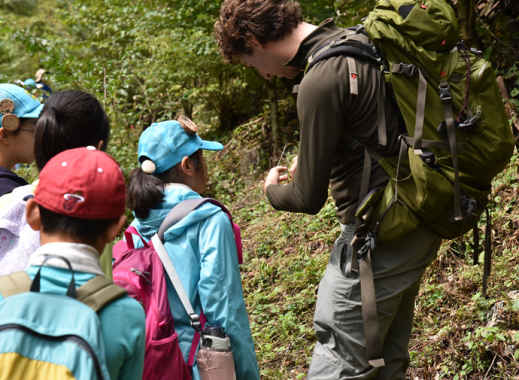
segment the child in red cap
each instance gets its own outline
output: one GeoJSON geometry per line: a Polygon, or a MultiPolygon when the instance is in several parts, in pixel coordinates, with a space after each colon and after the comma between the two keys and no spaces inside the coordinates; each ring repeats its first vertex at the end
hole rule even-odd
{"type": "MultiPolygon", "coordinates": [[[[67,150],[53,157],[45,166],[41,172],[39,182],[33,198],[27,202],[26,219],[31,228],[40,232],[41,245],[30,257],[29,266],[25,271],[33,281],[42,264],[44,268],[40,273],[40,292],[47,293],[65,294],[72,278],[78,288],[97,276],[104,276],[99,263],[99,256],[106,244],[114,239],[125,222],[125,188],[124,177],[118,164],[107,154],[92,147],[67,150]],[[68,266],[66,260],[70,263],[72,270],[68,266]]],[[[104,306],[98,313],[104,342],[107,368],[111,379],[141,380],[144,356],[145,319],[143,310],[139,303],[125,295],[104,306]]]]}

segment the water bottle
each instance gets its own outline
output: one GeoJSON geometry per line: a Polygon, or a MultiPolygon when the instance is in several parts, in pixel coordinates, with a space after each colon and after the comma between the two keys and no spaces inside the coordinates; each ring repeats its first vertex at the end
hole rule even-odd
{"type": "Polygon", "coordinates": [[[197,364],[201,380],[236,380],[233,354],[232,354],[230,338],[226,334],[222,327],[209,326],[205,326],[201,335],[201,345],[197,357],[197,364]]]}

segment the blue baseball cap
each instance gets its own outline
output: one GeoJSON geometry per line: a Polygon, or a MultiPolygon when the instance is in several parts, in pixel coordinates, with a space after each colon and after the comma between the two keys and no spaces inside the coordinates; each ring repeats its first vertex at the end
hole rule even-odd
{"type": "MultiPolygon", "coordinates": [[[[38,119],[43,108],[43,105],[24,89],[16,85],[6,83],[2,83],[0,86],[0,101],[4,99],[10,99],[14,104],[14,109],[12,113],[16,115],[19,118],[31,118],[38,119]]],[[[0,126],[4,115],[0,114],[0,126]]]]}
{"type": "Polygon", "coordinates": [[[140,137],[138,147],[138,159],[141,164],[146,158],[152,161],[155,165],[154,173],[158,174],[166,171],[181,162],[183,158],[192,154],[201,149],[215,151],[219,151],[223,149],[223,145],[215,141],[207,141],[202,139],[195,133],[188,133],[178,121],[172,120],[162,122],[154,123],[143,132],[140,137]]]}

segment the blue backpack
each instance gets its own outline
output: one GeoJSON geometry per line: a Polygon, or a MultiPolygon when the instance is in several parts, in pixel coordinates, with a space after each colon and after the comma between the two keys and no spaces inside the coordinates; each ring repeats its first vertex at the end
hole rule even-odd
{"type": "Polygon", "coordinates": [[[32,281],[26,272],[17,272],[7,276],[0,277],[0,292],[4,298],[0,303],[0,380],[34,380],[38,379],[69,380],[111,380],[105,361],[105,351],[100,322],[97,313],[100,309],[112,301],[127,293],[102,276],[95,277],[76,290],[73,270],[69,261],[63,257],[48,255],[46,260],[52,257],[64,260],[73,274],[66,295],[40,293],[40,268],[32,281]]]}

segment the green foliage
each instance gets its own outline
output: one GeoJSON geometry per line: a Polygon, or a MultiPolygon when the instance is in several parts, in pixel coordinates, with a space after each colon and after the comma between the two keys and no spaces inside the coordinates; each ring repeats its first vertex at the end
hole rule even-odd
{"type": "Polygon", "coordinates": [[[30,18],[9,14],[3,16],[1,22],[0,57],[1,81],[30,78],[39,66],[47,69],[49,79],[55,89],[80,88],[91,92],[102,101],[113,123],[114,142],[125,142],[126,149],[121,151],[112,144],[110,150],[124,165],[130,150],[135,151],[136,140],[140,131],[154,121],[173,118],[181,111],[201,123],[229,129],[261,110],[265,84],[245,68],[223,64],[212,35],[212,26],[218,12],[219,2],[180,2],[156,1],[131,3],[115,0],[96,0],[82,1],[48,0],[43,2],[37,13],[30,18]]]}

